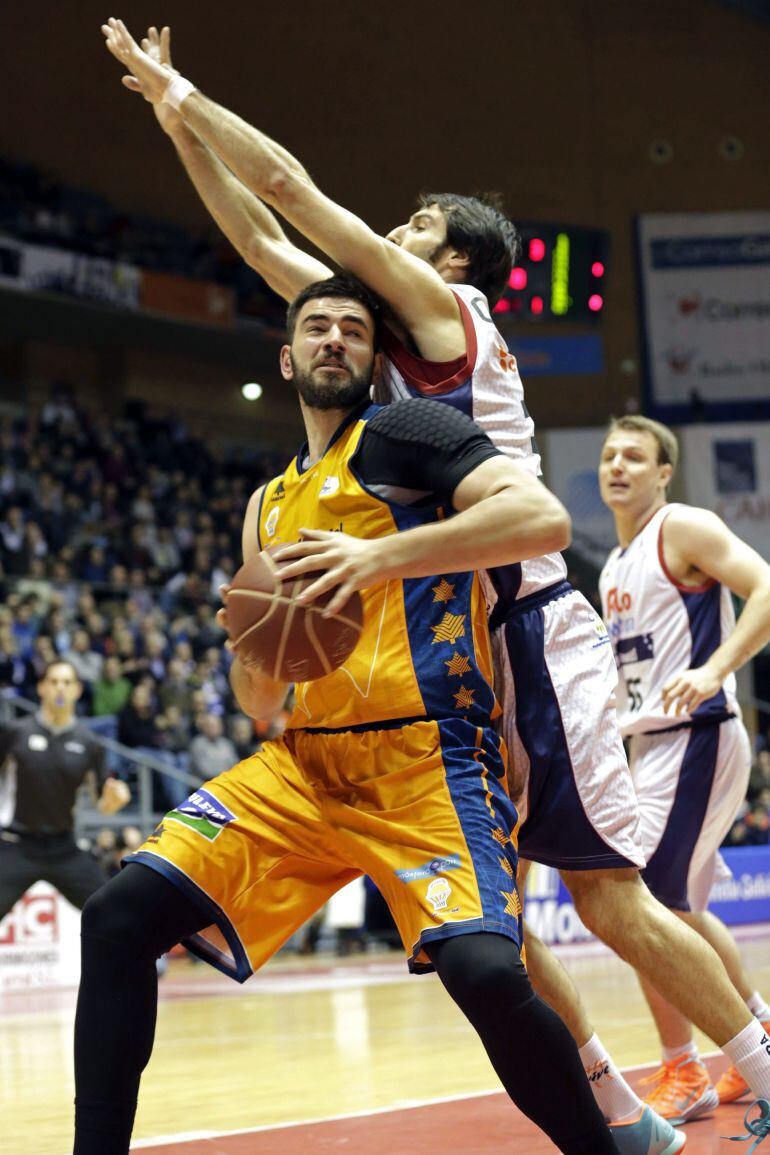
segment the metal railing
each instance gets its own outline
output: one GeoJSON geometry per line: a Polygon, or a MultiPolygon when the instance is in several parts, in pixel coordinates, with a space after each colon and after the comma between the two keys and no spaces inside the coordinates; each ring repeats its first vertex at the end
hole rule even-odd
{"type": "MultiPolygon", "coordinates": [[[[88,727],[93,729],[94,738],[114,760],[119,759],[123,769],[127,768],[135,783],[131,801],[125,808],[112,815],[102,815],[95,807],[87,791],[80,790],[75,812],[75,829],[77,834],[92,834],[96,829],[108,826],[120,828],[128,824],[136,824],[146,835],[156,826],[170,807],[156,810],[153,800],[153,775],[158,774],[185,787],[187,794],[200,785],[200,780],[163,759],[144,750],[138,751],[102,734],[95,727],[88,727]]],[[[27,699],[0,692],[0,722],[23,713],[33,713],[39,709],[39,705],[27,699]]],[[[77,719],[87,726],[97,720],[85,716],[77,719]]]]}

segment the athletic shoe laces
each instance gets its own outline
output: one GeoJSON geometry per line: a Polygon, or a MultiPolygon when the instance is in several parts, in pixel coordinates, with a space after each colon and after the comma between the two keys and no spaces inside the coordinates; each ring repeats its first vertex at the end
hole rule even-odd
{"type": "Polygon", "coordinates": [[[741,1136],[725,1137],[732,1141],[748,1141],[754,1137],[755,1141],[745,1154],[750,1155],[764,1140],[770,1136],[770,1102],[764,1099],[758,1099],[748,1108],[744,1116],[744,1124],[747,1133],[741,1136]],[[751,1121],[749,1117],[754,1108],[759,1108],[760,1115],[751,1121]]]}

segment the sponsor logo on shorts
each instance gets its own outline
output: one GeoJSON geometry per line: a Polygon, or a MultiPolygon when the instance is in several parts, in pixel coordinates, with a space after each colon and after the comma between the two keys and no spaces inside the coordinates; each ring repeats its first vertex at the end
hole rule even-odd
{"type": "Polygon", "coordinates": [[[397,878],[405,884],[429,878],[433,878],[437,875],[461,868],[462,864],[459,855],[453,854],[448,856],[435,858],[414,868],[399,870],[395,872],[397,878]]]}
{"type": "Polygon", "coordinates": [[[597,639],[593,644],[591,648],[594,649],[610,643],[609,635],[602,620],[597,617],[594,622],[597,639]]]}
{"type": "Polygon", "coordinates": [[[154,830],[150,836],[146,840],[148,843],[157,844],[165,831],[165,827],[162,821],[154,830]]]}
{"type": "Polygon", "coordinates": [[[426,897],[433,907],[434,912],[446,910],[449,897],[453,891],[445,878],[435,878],[429,885],[426,892],[426,897]]]}
{"type": "Polygon", "coordinates": [[[166,816],[165,820],[178,822],[187,826],[208,840],[213,842],[227,825],[235,820],[236,816],[209,791],[201,789],[192,794],[189,798],[166,816]]]}

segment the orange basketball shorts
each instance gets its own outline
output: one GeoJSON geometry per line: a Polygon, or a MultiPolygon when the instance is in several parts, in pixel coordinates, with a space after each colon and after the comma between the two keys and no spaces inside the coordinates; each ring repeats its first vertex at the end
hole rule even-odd
{"type": "Polygon", "coordinates": [[[339,732],[290,731],[197,790],[166,817],[140,849],[125,859],[157,870],[197,902],[211,918],[211,925],[185,945],[241,982],[264,963],[336,890],[362,874],[370,875],[389,905],[414,971],[432,970],[424,946],[448,936],[485,931],[504,935],[521,944],[521,907],[515,883],[517,813],[505,789],[505,750],[499,737],[460,719],[416,721],[400,727],[339,732]]]}

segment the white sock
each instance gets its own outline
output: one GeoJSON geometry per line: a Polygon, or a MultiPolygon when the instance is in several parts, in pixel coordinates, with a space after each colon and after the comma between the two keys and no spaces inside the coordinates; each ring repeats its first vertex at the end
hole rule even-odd
{"type": "Polygon", "coordinates": [[[766,1022],[770,1021],[770,1007],[759,992],[755,992],[746,1002],[748,1008],[754,1016],[762,1022],[766,1022]]]}
{"type": "Polygon", "coordinates": [[[619,1123],[638,1115],[643,1110],[644,1104],[627,1083],[595,1033],[588,1042],[578,1050],[598,1106],[606,1118],[613,1123],[619,1123]]]}
{"type": "Polygon", "coordinates": [[[680,1060],[695,1061],[699,1061],[699,1054],[697,1046],[693,1040],[681,1046],[672,1048],[662,1047],[662,1056],[665,1062],[671,1063],[680,1060]]]}
{"type": "Polygon", "coordinates": [[[770,1100],[770,1033],[755,1019],[732,1039],[723,1045],[722,1049],[729,1057],[756,1096],[770,1100]]]}

